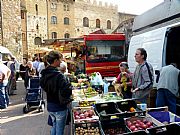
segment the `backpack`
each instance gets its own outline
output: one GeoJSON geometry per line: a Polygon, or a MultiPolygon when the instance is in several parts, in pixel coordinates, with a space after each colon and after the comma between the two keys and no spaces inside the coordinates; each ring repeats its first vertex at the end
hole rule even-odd
{"type": "MultiPolygon", "coordinates": [[[[73,102],[72,96],[71,98],[72,92],[72,87],[71,83],[66,80],[66,77],[65,80],[67,83],[64,89],[67,91],[65,91],[59,90],[58,93],[59,101],[60,105],[66,105],[70,103],[72,100],[73,102]],[[66,96],[65,94],[66,92],[66,96]]],[[[60,71],[58,75],[57,74],[57,79],[59,75],[61,77],[62,77],[62,73],[60,71]]],[[[58,81],[58,79],[56,80],[58,81]]]]}

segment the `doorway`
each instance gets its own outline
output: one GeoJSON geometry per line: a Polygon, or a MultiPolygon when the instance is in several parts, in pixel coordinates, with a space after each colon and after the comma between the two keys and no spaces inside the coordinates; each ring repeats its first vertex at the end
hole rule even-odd
{"type": "Polygon", "coordinates": [[[173,28],[170,29],[170,30],[167,37],[167,41],[166,56],[166,65],[168,65],[172,63],[176,63],[178,67],[179,70],[180,68],[180,26],[173,28]]]}

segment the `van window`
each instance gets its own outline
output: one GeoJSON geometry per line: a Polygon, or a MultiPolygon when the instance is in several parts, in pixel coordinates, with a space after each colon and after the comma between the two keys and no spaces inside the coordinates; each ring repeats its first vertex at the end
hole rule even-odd
{"type": "Polygon", "coordinates": [[[180,69],[180,52],[179,54],[180,50],[180,37],[179,39],[180,31],[180,26],[173,28],[171,28],[168,32],[167,36],[167,40],[166,55],[166,64],[169,65],[171,63],[175,63],[177,64],[179,69],[180,69]]]}
{"type": "Polygon", "coordinates": [[[2,61],[7,61],[9,57],[10,58],[11,58],[10,54],[2,54],[2,61]]]}

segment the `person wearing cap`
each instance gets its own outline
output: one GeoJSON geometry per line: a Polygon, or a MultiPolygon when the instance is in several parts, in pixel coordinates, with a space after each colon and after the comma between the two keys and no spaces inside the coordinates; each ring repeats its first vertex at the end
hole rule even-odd
{"type": "Polygon", "coordinates": [[[124,99],[131,98],[132,98],[131,85],[132,85],[131,78],[131,74],[128,69],[129,69],[128,64],[127,62],[122,62],[119,64],[120,72],[120,73],[115,81],[113,81],[113,84],[121,84],[119,85],[120,89],[120,92],[122,95],[124,99]]]}

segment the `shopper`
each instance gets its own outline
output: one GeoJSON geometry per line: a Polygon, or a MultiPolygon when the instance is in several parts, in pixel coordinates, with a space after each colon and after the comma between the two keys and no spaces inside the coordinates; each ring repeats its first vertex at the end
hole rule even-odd
{"type": "Polygon", "coordinates": [[[149,94],[152,89],[153,85],[153,78],[154,80],[153,73],[153,68],[151,64],[146,61],[147,57],[147,53],[145,49],[143,48],[138,48],[136,51],[135,56],[135,60],[138,64],[134,72],[132,80],[132,88],[133,96],[131,97],[138,99],[137,101],[139,101],[141,103],[147,103],[147,101],[149,94]]]}
{"type": "Polygon", "coordinates": [[[25,75],[27,67],[28,69],[27,62],[27,58],[23,58],[23,62],[24,63],[20,64],[20,75],[23,81],[24,79],[25,81],[25,75]]]}
{"type": "Polygon", "coordinates": [[[7,108],[7,107],[9,103],[9,97],[7,92],[6,87],[8,83],[8,80],[11,74],[11,70],[5,65],[3,64],[1,58],[0,60],[0,109],[4,109],[7,108]]]}
{"type": "Polygon", "coordinates": [[[9,96],[10,95],[14,95],[14,91],[16,90],[16,75],[15,64],[13,60],[12,62],[12,58],[8,58],[7,67],[11,70],[11,74],[9,78],[7,88],[9,96]]]}
{"type": "Polygon", "coordinates": [[[29,79],[32,77],[36,77],[36,70],[33,66],[33,63],[30,61],[28,61],[27,64],[28,68],[26,69],[25,78],[25,87],[27,88],[29,84],[27,83],[29,83],[29,79]]]}
{"type": "Polygon", "coordinates": [[[177,65],[174,63],[171,64],[166,66],[164,66],[160,71],[160,73],[157,78],[158,78],[157,81],[158,85],[157,86],[157,92],[156,107],[159,107],[168,106],[169,111],[173,113],[176,113],[176,97],[180,96],[179,95],[179,91],[178,93],[179,88],[178,84],[180,84],[180,80],[178,80],[178,79],[180,75],[180,71],[178,68],[177,70],[177,65]]]}
{"type": "Polygon", "coordinates": [[[60,65],[62,58],[62,54],[56,51],[51,51],[47,56],[47,61],[50,65],[45,69],[41,71],[42,76],[40,80],[40,85],[46,93],[47,95],[47,109],[52,120],[53,125],[51,129],[51,135],[63,135],[64,133],[64,128],[66,124],[66,120],[68,111],[67,105],[71,102],[72,88],[71,84],[68,82],[66,80],[64,76],[58,69],[58,68],[60,65]]]}
{"type": "Polygon", "coordinates": [[[113,81],[114,86],[115,85],[118,84],[120,84],[119,86],[123,97],[124,99],[131,98],[132,98],[132,94],[131,89],[132,87],[131,74],[128,69],[129,69],[128,64],[127,62],[122,62],[119,64],[120,72],[120,73],[115,81],[113,81]]]}

